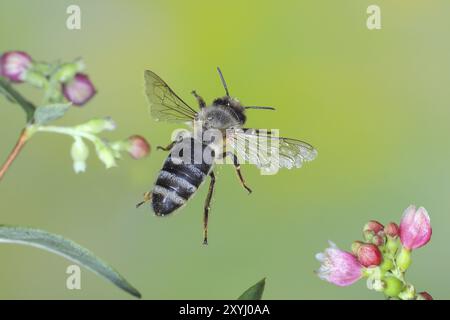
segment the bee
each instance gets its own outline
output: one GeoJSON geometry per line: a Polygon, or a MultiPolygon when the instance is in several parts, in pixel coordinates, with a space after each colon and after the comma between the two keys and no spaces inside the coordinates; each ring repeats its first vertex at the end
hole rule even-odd
{"type": "Polygon", "coordinates": [[[159,150],[170,151],[157,178],[152,190],[144,194],[144,200],[136,205],[137,207],[149,201],[156,216],[166,216],[183,207],[195,193],[209,175],[210,181],[203,212],[203,244],[208,244],[208,222],[211,201],[215,186],[214,164],[220,160],[231,159],[241,185],[249,194],[253,191],[248,187],[242,174],[239,159],[246,159],[263,170],[273,169],[274,165],[270,160],[271,154],[277,154],[275,169],[300,167],[303,162],[313,160],[317,154],[316,148],[307,143],[299,140],[275,136],[271,131],[243,128],[246,121],[246,109],[276,110],[272,107],[254,106],[244,106],[237,98],[230,96],[228,88],[220,68],[217,68],[226,95],[214,99],[211,105],[207,105],[205,101],[194,89],[191,93],[197,101],[199,109],[195,110],[184,101],[158,76],[153,72],[148,70],[144,71],[145,85],[145,92],[149,103],[151,115],[155,120],[189,124],[193,130],[188,131],[178,136],[165,147],[157,146],[159,150]],[[196,132],[205,132],[212,129],[221,134],[226,143],[218,143],[218,139],[205,139],[205,135],[196,132]],[[210,160],[203,159],[205,154],[210,155],[210,160]],[[200,161],[193,161],[200,154],[200,161]],[[182,162],[176,154],[184,158],[182,162]]]}

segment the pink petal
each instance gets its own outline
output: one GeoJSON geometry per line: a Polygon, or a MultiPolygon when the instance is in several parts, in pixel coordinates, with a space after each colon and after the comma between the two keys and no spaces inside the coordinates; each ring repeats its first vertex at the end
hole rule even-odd
{"type": "Polygon", "coordinates": [[[339,286],[347,286],[352,284],[362,277],[362,266],[351,253],[341,250],[332,243],[330,243],[330,247],[326,249],[324,253],[317,254],[316,257],[321,263],[320,269],[315,272],[322,279],[339,286]]]}
{"type": "Polygon", "coordinates": [[[70,82],[63,85],[63,93],[67,100],[71,101],[75,105],[80,106],[85,104],[95,95],[96,91],[94,86],[87,75],[79,73],[75,75],[74,79],[70,82]]]}
{"type": "Polygon", "coordinates": [[[401,221],[400,226],[400,238],[402,245],[406,248],[411,250],[419,248],[423,246],[428,243],[431,237],[432,233],[430,218],[425,208],[421,207],[416,211],[415,206],[411,206],[406,209],[401,221]]]}
{"type": "Polygon", "coordinates": [[[12,51],[6,52],[0,57],[0,75],[10,80],[10,81],[18,83],[23,82],[27,69],[31,66],[32,62],[31,57],[27,53],[20,51],[12,51]]]}

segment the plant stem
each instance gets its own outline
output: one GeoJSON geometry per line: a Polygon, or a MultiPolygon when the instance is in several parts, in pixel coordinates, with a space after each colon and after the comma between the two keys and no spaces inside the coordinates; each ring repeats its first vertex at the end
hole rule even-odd
{"type": "Polygon", "coordinates": [[[4,79],[0,77],[0,93],[4,94],[9,100],[20,105],[26,114],[26,118],[27,122],[31,122],[33,118],[34,112],[36,108],[32,103],[27,100],[18,92],[4,79]]]}
{"type": "Polygon", "coordinates": [[[77,137],[86,139],[90,141],[97,147],[100,143],[104,143],[99,138],[92,134],[86,132],[78,131],[76,129],[69,127],[43,126],[34,125],[30,125],[23,129],[16,144],[3,165],[0,169],[0,181],[6,172],[20,152],[29,138],[37,132],[47,132],[63,134],[68,135],[73,137],[77,137]]]}
{"type": "Polygon", "coordinates": [[[86,132],[82,132],[77,130],[73,128],[68,127],[46,126],[37,126],[35,130],[39,132],[50,132],[68,135],[71,136],[76,137],[76,136],[84,138],[94,143],[94,144],[98,142],[99,138],[92,134],[86,132]]]}
{"type": "Polygon", "coordinates": [[[27,132],[27,128],[24,128],[21,133],[17,142],[7,159],[0,169],[0,180],[1,180],[6,172],[18,155],[24,146],[29,137],[29,136],[27,132]]]}

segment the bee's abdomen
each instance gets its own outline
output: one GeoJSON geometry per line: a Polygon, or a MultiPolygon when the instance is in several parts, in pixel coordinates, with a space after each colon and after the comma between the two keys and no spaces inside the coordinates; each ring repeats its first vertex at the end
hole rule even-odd
{"type": "Polygon", "coordinates": [[[174,163],[170,154],[165,162],[163,167],[159,174],[152,192],[152,206],[155,214],[160,216],[170,214],[188,201],[191,196],[195,193],[208,174],[213,164],[202,163],[198,164],[194,163],[174,163]]]}

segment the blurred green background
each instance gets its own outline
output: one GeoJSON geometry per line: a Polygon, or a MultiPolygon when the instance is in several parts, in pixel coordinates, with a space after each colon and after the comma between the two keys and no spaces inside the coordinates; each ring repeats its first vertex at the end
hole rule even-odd
{"type": "MultiPolygon", "coordinates": [[[[152,185],[166,155],[156,151],[146,160],[136,161],[125,158],[117,168],[106,171],[98,160],[91,155],[86,174],[74,175],[69,152],[71,141],[68,137],[43,133],[35,136],[0,183],[0,223],[31,226],[63,235],[89,248],[116,268],[149,299],[233,299],[263,277],[268,277],[264,299],[379,299],[382,295],[366,289],[364,280],[348,288],[339,288],[318,279],[312,272],[319,266],[313,255],[326,247],[328,238],[347,250],[353,240],[360,239],[362,227],[368,220],[398,221],[408,204],[424,205],[430,213],[434,231],[431,243],[415,252],[408,278],[419,290],[427,290],[436,298],[449,298],[450,250],[447,245],[450,223],[450,128],[448,124],[450,113],[450,44],[448,40],[450,2],[446,1],[376,1],[382,11],[382,30],[370,32],[366,27],[366,8],[375,1],[280,1],[267,3],[259,1],[55,1],[4,0],[0,4],[0,51],[25,50],[38,60],[69,60],[81,56],[87,64],[87,71],[98,89],[98,95],[82,109],[74,109],[58,124],[74,125],[95,117],[109,115],[116,120],[119,129],[107,135],[115,140],[138,132],[149,139],[153,146],[166,144],[175,125],[151,121],[143,91],[143,71],[150,68],[164,78],[180,96],[195,106],[190,90],[195,89],[209,101],[224,93],[214,67],[221,66],[231,91],[245,104],[277,106],[277,112],[248,111],[249,127],[280,128],[282,135],[304,139],[318,148],[319,157],[299,170],[283,171],[274,176],[261,176],[255,167],[243,166],[244,174],[254,192],[249,196],[239,185],[232,166],[218,167],[218,180],[210,222],[210,246],[202,246],[202,210],[207,188],[203,187],[183,211],[168,219],[153,217],[149,207],[135,209],[134,205],[152,185]],[[66,29],[66,7],[71,4],[81,5],[83,26],[78,32],[66,29]]],[[[69,291],[65,288],[67,260],[36,249],[12,245],[0,245],[0,298],[88,298],[121,299],[130,297],[102,279],[82,269],[82,290],[69,291]]],[[[24,123],[24,112],[2,98],[0,110],[0,161],[7,157],[24,123]]],[[[24,85],[18,89],[33,101],[39,102],[41,92],[24,85]]]]}

